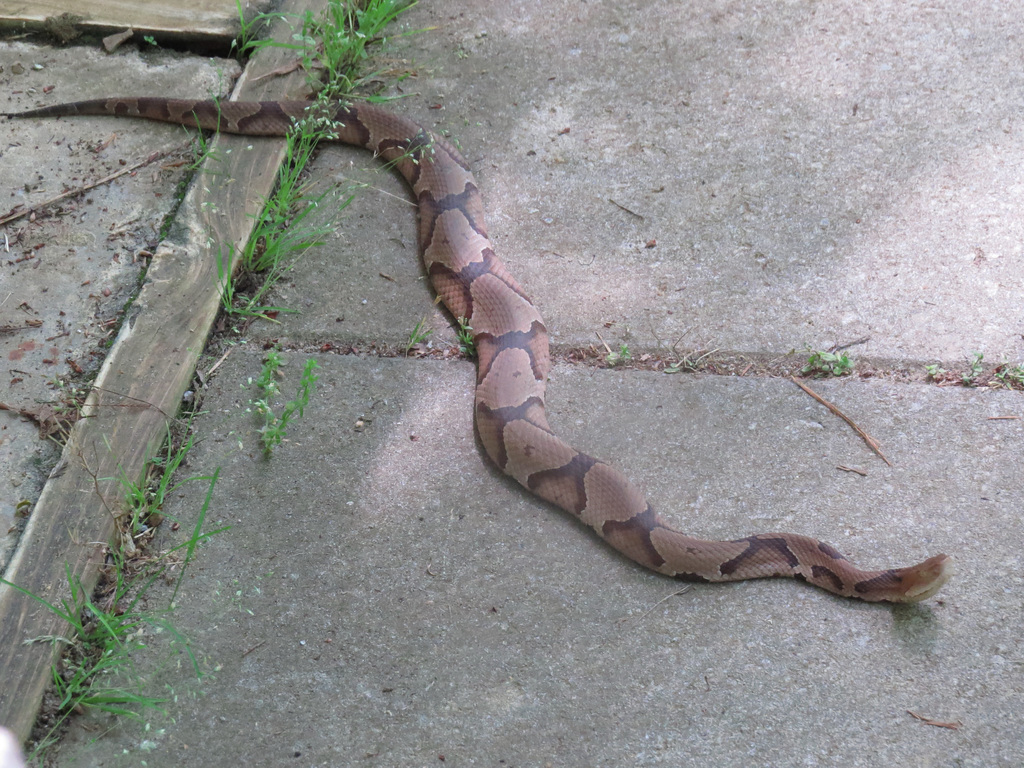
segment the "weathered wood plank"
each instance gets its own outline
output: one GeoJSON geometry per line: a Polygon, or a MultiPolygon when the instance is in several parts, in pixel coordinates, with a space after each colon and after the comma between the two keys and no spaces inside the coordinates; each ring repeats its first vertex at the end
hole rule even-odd
{"type": "MultiPolygon", "coordinates": [[[[105,34],[131,27],[140,33],[179,38],[220,38],[227,41],[238,34],[238,10],[234,0],[184,0],[172,2],[135,2],[131,0],[89,0],[85,3],[68,0],[35,0],[28,4],[11,0],[0,0],[0,27],[42,29],[47,20],[70,13],[76,28],[105,34]]],[[[247,16],[251,18],[258,12],[268,10],[271,0],[245,2],[247,16]]]]}
{"type": "MultiPolygon", "coordinates": [[[[111,540],[122,494],[116,476],[141,477],[146,460],[158,450],[190,380],[218,310],[217,248],[241,247],[250,235],[254,214],[272,189],[283,152],[283,140],[220,136],[213,143],[218,160],[194,181],[179,214],[181,242],[164,242],[152,262],[145,284],[100,373],[80,419],[74,427],[59,466],[44,489],[5,576],[10,581],[55,604],[68,595],[66,564],[88,591],[94,589],[107,542],[111,540]]],[[[66,635],[68,626],[37,603],[5,585],[0,587],[0,720],[25,740],[35,719],[57,650],[47,643],[28,643],[34,638],[66,635]]],[[[274,99],[300,96],[304,87],[301,75],[258,79],[286,62],[290,53],[280,48],[263,48],[236,84],[233,99],[274,99]]],[[[280,10],[295,14],[322,8],[323,0],[295,0],[280,10]]],[[[292,31],[283,24],[273,32],[275,39],[289,40],[292,31]]]]}

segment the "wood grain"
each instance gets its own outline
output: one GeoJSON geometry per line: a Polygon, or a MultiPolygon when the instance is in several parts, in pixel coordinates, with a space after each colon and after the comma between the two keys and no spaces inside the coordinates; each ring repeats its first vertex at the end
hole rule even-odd
{"type": "MultiPolygon", "coordinates": [[[[30,3],[17,0],[0,0],[0,27],[33,30],[48,29],[52,20],[69,13],[74,19],[74,27],[81,31],[104,34],[131,28],[139,35],[145,34],[154,35],[162,40],[177,39],[195,43],[198,39],[209,43],[219,40],[221,45],[227,43],[237,34],[238,12],[234,0],[186,0],[138,2],[134,0],[91,0],[86,4],[72,0],[34,0],[30,3]]],[[[258,12],[268,10],[272,3],[268,0],[245,3],[247,16],[251,18],[258,12]]]]}
{"type": "MultiPolygon", "coordinates": [[[[90,592],[95,586],[107,543],[115,533],[114,519],[121,509],[123,492],[115,478],[122,474],[135,480],[143,476],[146,460],[158,451],[177,412],[219,308],[220,290],[217,274],[217,247],[240,249],[250,235],[254,215],[272,189],[283,154],[283,140],[219,136],[212,143],[218,160],[194,179],[179,213],[177,232],[184,233],[178,242],[165,241],[156,253],[140,291],[86,401],[82,419],[75,424],[59,464],[36,505],[4,578],[56,605],[69,596],[65,566],[90,592]]],[[[0,721],[24,740],[28,736],[50,677],[50,667],[60,649],[34,638],[67,635],[69,627],[45,608],[6,585],[0,586],[0,721]]],[[[287,52],[280,48],[264,48],[250,63],[234,89],[232,99],[269,100],[302,96],[304,85],[301,76],[258,78],[286,63],[287,52]]],[[[315,0],[295,0],[279,10],[290,15],[319,10],[315,0]]],[[[283,25],[272,31],[276,39],[288,41],[292,30],[283,25]]]]}

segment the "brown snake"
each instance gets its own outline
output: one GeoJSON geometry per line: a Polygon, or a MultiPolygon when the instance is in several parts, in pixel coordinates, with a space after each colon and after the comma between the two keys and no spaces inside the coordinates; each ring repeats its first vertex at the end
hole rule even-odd
{"type": "MultiPolygon", "coordinates": [[[[952,560],[942,553],[911,567],[871,571],[859,570],[830,545],[809,537],[790,533],[757,534],[731,541],[700,540],[676,531],[654,512],[639,490],[618,470],[571,447],[551,431],[545,413],[545,384],[550,365],[547,331],[538,311],[495,254],[487,235],[480,193],[468,165],[454,147],[411,120],[372,105],[330,106],[337,141],[362,147],[396,167],[414,191],[419,207],[420,253],[435,290],[454,318],[465,318],[472,328],[479,359],[475,400],[476,429],[485,450],[498,467],[536,495],[577,516],[607,542],[635,562],[671,577],[713,582],[784,576],[801,579],[838,595],[872,601],[913,602],[933,596],[952,574],[952,560]]],[[[50,117],[80,115],[132,116],[243,135],[283,136],[308,113],[309,101],[225,102],[178,100],[146,97],[97,100],[49,106],[8,117],[50,117]]]]}

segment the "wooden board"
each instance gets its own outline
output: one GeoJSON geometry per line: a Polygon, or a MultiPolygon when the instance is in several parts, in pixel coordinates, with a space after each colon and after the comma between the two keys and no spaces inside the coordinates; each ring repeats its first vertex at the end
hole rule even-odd
{"type": "MultiPolygon", "coordinates": [[[[210,173],[202,172],[193,182],[180,211],[178,230],[186,240],[162,243],[148,271],[145,284],[99,374],[93,390],[63,452],[63,458],[43,490],[4,578],[56,605],[69,596],[66,566],[90,593],[95,587],[123,494],[116,477],[141,478],[146,460],[156,453],[167,434],[167,425],[177,412],[219,308],[220,290],[217,274],[217,246],[241,248],[250,235],[254,214],[272,189],[283,154],[283,140],[219,136],[213,145],[218,158],[210,173]]],[[[70,628],[51,612],[10,587],[0,584],[0,721],[25,740],[33,724],[59,647],[32,639],[66,635],[70,628]]],[[[260,75],[281,67],[295,54],[280,48],[264,48],[243,73],[231,97],[237,100],[296,98],[305,90],[301,74],[260,79],[260,75]]],[[[293,0],[280,10],[286,13],[320,12],[324,0],[293,0]]],[[[291,29],[282,24],[272,32],[275,39],[290,40],[291,29]]]]}
{"type": "MultiPolygon", "coordinates": [[[[238,9],[234,0],[175,0],[171,2],[139,2],[135,0],[88,0],[84,3],[71,0],[34,0],[30,4],[13,0],[0,0],[0,28],[37,31],[48,28],[53,19],[70,14],[65,23],[83,31],[107,34],[132,28],[140,34],[152,35],[158,39],[184,39],[221,38],[226,45],[239,31],[238,9]]],[[[247,20],[270,8],[271,0],[248,0],[244,4],[247,20]]]]}

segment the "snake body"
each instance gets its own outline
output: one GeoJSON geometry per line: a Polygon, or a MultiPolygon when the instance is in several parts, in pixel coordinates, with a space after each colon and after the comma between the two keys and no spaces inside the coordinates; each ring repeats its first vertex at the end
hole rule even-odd
{"type": "MultiPolygon", "coordinates": [[[[790,533],[763,533],[729,541],[701,540],[677,531],[656,514],[641,492],[617,469],[570,446],[550,429],[545,411],[545,386],[550,364],[547,330],[537,309],[497,256],[488,238],[480,192],[467,163],[449,142],[432,134],[412,120],[373,105],[331,105],[326,109],[337,141],[366,148],[398,170],[411,187],[419,205],[419,242],[423,262],[434,289],[454,318],[464,318],[472,328],[478,357],[474,423],[489,459],[529,491],[577,517],[614,548],[641,565],[666,575],[691,580],[718,582],[782,576],[798,578],[835,594],[870,601],[913,602],[933,596],[952,574],[952,559],[941,553],[911,567],[870,571],[858,569],[833,547],[811,537],[790,533]]],[[[47,106],[10,117],[51,117],[81,115],[131,116],[244,135],[282,136],[308,115],[310,101],[249,102],[213,102],[146,97],[105,99],[47,106]]]]}

